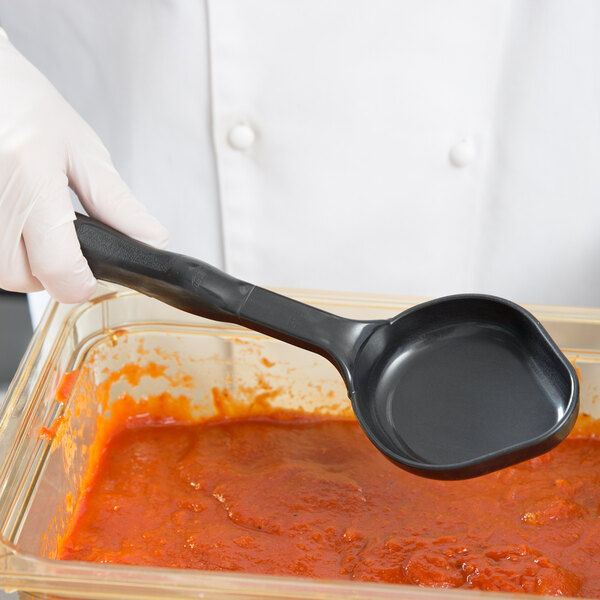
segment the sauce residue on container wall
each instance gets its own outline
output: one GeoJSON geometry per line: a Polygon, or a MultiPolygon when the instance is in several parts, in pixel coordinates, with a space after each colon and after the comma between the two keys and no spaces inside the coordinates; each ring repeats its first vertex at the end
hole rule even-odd
{"type": "Polygon", "coordinates": [[[189,423],[184,410],[178,415],[171,411],[178,403],[166,395],[148,400],[142,408],[125,395],[111,406],[112,420],[67,535],[60,542],[59,555],[61,559],[257,573],[414,584],[446,588],[467,588],[573,596],[600,597],[600,444],[598,423],[583,419],[573,436],[546,455],[490,475],[462,482],[437,482],[413,476],[392,465],[372,447],[354,420],[275,412],[258,414],[248,409],[244,415],[235,415],[227,391],[213,390],[213,403],[222,410],[206,423],[189,423]]]}

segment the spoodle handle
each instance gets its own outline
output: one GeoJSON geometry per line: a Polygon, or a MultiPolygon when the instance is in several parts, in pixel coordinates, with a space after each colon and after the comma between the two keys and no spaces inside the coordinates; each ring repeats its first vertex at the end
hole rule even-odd
{"type": "Polygon", "coordinates": [[[353,389],[351,371],[354,353],[361,341],[372,329],[374,322],[355,321],[343,318],[237,279],[206,263],[183,255],[157,249],[132,239],[104,224],[78,213],[75,225],[82,251],[93,273],[97,278],[128,287],[190,313],[214,320],[236,323],[292,344],[318,353],[329,359],[338,369],[344,378],[350,393],[353,389]]]}

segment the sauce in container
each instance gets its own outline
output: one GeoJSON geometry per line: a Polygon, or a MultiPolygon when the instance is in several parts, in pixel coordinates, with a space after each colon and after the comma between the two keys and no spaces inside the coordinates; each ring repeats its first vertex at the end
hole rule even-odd
{"type": "Polygon", "coordinates": [[[72,527],[61,543],[60,559],[101,562],[413,584],[446,588],[470,588],[571,596],[600,597],[600,441],[595,424],[588,424],[548,454],[499,472],[468,481],[444,482],[420,478],[393,466],[373,447],[353,420],[274,412],[263,416],[217,417],[204,423],[183,423],[161,414],[140,415],[114,429],[79,501],[72,527]]]}

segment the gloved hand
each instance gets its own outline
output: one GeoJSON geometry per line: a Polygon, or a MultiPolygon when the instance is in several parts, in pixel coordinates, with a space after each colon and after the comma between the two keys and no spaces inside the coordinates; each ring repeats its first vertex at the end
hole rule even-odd
{"type": "Polygon", "coordinates": [[[0,28],[0,288],[15,291],[28,292],[46,288],[53,297],[62,302],[72,303],[86,300],[94,291],[96,282],[80,250],[73,225],[74,213],[67,186],[74,190],[87,212],[95,218],[134,238],[164,249],[168,240],[167,232],[134,197],[113,166],[108,152],[96,134],[68,104],[51,84],[10,44],[4,32],[0,28]]]}

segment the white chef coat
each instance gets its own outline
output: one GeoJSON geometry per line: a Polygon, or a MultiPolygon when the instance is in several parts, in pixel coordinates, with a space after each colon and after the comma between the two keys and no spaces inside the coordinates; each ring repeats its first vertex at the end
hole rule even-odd
{"type": "Polygon", "coordinates": [[[47,76],[102,137],[122,175],[140,199],[171,231],[171,249],[202,258],[241,278],[263,285],[432,296],[472,291],[496,294],[524,302],[600,306],[600,3],[593,0],[345,0],[18,0],[0,0],[0,21],[14,44],[47,76]]]}

